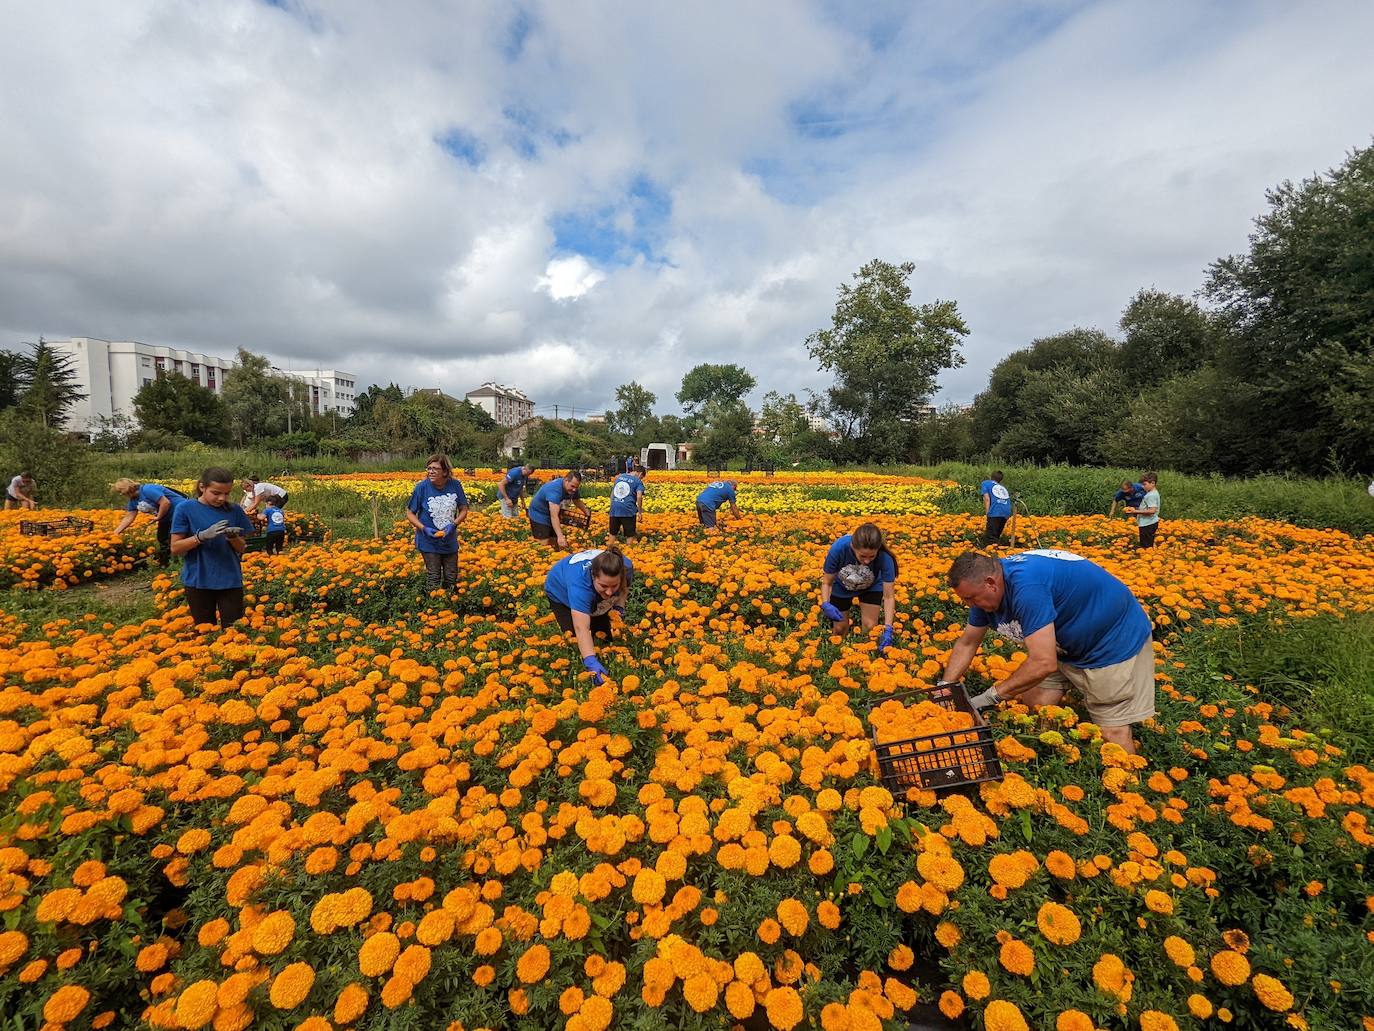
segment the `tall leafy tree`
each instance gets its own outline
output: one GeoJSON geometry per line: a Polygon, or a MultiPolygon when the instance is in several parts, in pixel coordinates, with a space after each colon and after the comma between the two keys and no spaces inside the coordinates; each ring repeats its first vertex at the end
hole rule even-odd
{"type": "Polygon", "coordinates": [[[60,428],[73,405],[89,396],[79,390],[79,378],[73,358],[54,349],[40,337],[29,354],[20,356],[17,366],[18,377],[24,386],[19,405],[32,416],[37,417],[45,427],[60,428]]]}
{"type": "Polygon", "coordinates": [[[893,264],[876,258],[860,268],[850,284],[841,284],[830,327],[812,333],[806,341],[811,357],[836,378],[825,399],[824,411],[844,434],[856,437],[869,455],[880,462],[906,459],[912,421],[933,395],[939,373],[965,363],[958,349],[968,329],[953,301],[938,301],[915,306],[908,281],[916,269],[913,263],[893,264]]]}
{"type": "Polygon", "coordinates": [[[1231,418],[1243,418],[1257,439],[1250,455],[1265,458],[1271,468],[1315,473],[1334,456],[1342,465],[1366,469],[1374,465],[1374,428],[1369,417],[1368,394],[1351,406],[1351,377],[1360,380],[1374,364],[1374,150],[1373,146],[1353,152],[1339,168],[1297,183],[1286,181],[1266,194],[1269,210],[1256,219],[1248,252],[1219,260],[1210,267],[1204,293],[1218,305],[1233,331],[1221,350],[1219,365],[1232,379],[1249,383],[1254,389],[1246,412],[1232,411],[1231,418]]]}
{"type": "Polygon", "coordinates": [[[134,409],[141,429],[146,432],[176,434],[207,444],[222,443],[226,434],[226,418],[225,405],[213,390],[198,384],[177,372],[160,376],[143,385],[134,398],[134,409]]]}
{"type": "Polygon", "coordinates": [[[0,349],[0,410],[11,407],[19,403],[24,391],[22,354],[0,349]]]}
{"type": "Polygon", "coordinates": [[[1219,332],[1215,319],[1191,299],[1154,290],[1141,290],[1129,302],[1119,321],[1124,335],[1119,348],[1117,364],[1129,387],[1133,389],[1155,386],[1171,378],[1194,371],[1213,359],[1219,332]]]}
{"type": "Polygon", "coordinates": [[[236,443],[278,435],[288,430],[287,405],[294,402],[289,380],[272,374],[270,363],[266,358],[239,348],[235,366],[226,376],[222,390],[222,396],[231,435],[236,443]]]}
{"type": "Polygon", "coordinates": [[[743,399],[756,385],[756,380],[747,370],[735,364],[716,364],[702,363],[690,370],[683,378],[676,399],[688,416],[700,416],[709,404],[728,405],[742,403],[743,399]]]}
{"type": "Polygon", "coordinates": [[[613,432],[620,433],[639,442],[648,443],[641,439],[654,423],[653,407],[656,401],[656,395],[636,382],[632,381],[617,388],[615,396],[618,407],[608,414],[608,423],[613,432]]]}

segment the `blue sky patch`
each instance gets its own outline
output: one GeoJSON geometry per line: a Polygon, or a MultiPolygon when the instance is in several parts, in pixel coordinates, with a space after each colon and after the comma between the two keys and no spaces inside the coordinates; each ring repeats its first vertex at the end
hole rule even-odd
{"type": "Polygon", "coordinates": [[[505,59],[509,62],[516,62],[524,51],[525,44],[531,32],[533,25],[532,20],[528,12],[523,9],[518,9],[512,18],[501,46],[501,51],[505,59]]]}
{"type": "Polygon", "coordinates": [[[640,174],[633,179],[619,201],[596,209],[557,213],[548,220],[555,236],[554,249],[560,255],[579,254],[602,266],[626,265],[641,257],[654,262],[662,261],[661,250],[672,208],[671,195],[648,175],[640,174]]]}
{"type": "Polygon", "coordinates": [[[435,137],[437,145],[452,157],[473,168],[479,167],[485,159],[485,147],[477,137],[459,128],[453,128],[435,137]]]}

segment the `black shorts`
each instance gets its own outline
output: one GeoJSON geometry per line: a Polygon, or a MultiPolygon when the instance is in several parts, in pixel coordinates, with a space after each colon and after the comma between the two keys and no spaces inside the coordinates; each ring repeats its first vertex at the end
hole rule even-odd
{"type": "Polygon", "coordinates": [[[613,536],[622,532],[629,537],[635,537],[637,526],[637,516],[613,516],[609,516],[609,526],[608,533],[613,536]]]}
{"type": "Polygon", "coordinates": [[[533,538],[537,540],[544,540],[557,539],[552,525],[530,520],[530,527],[533,538]]]}
{"type": "MultiPolygon", "coordinates": [[[[558,602],[546,593],[546,598],[561,630],[566,633],[574,633],[572,611],[569,607],[558,602]]],[[[599,615],[592,616],[590,622],[592,636],[603,635],[608,639],[613,636],[611,627],[610,616],[609,612],[599,615]]]]}
{"type": "Polygon", "coordinates": [[[702,505],[698,504],[696,508],[700,523],[703,527],[710,528],[715,528],[717,525],[717,516],[715,510],[709,509],[702,505]]]}
{"type": "Polygon", "coordinates": [[[11,494],[7,492],[6,495],[6,501],[21,504],[23,503],[21,499],[16,497],[11,494]]]}
{"type": "MultiPolygon", "coordinates": [[[[860,603],[870,605],[880,605],[883,601],[883,591],[873,591],[869,590],[858,595],[857,599],[860,603]]],[[[842,612],[847,612],[851,607],[856,598],[852,597],[837,597],[832,594],[831,604],[842,612]]]]}

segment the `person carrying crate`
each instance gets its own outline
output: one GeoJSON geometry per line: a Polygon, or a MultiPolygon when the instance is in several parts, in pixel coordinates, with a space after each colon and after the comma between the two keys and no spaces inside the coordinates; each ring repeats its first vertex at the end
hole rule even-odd
{"type": "Polygon", "coordinates": [[[857,599],[860,608],[861,624],[865,633],[871,632],[877,625],[880,604],[885,625],[877,648],[881,655],[892,644],[895,609],[893,589],[898,570],[896,559],[886,546],[881,530],[875,523],[861,524],[853,533],[840,537],[831,545],[823,564],[820,610],[832,622],[832,635],[842,637],[853,627],[849,612],[857,599]]]}
{"type": "Polygon", "coordinates": [[[1023,645],[1028,656],[1011,675],[970,701],[980,710],[1014,698],[1029,706],[1059,705],[1071,686],[1080,694],[1092,722],[1100,727],[1103,739],[1133,753],[1137,750],[1131,727],[1155,715],[1155,668],[1151,620],[1126,585],[1098,565],[1066,550],[1048,549],[1023,552],[999,559],[972,550],[959,556],[949,569],[948,583],[971,610],[967,626],[953,648],[942,683],[961,680],[989,630],[1023,645]]]}
{"type": "Polygon", "coordinates": [[[590,512],[578,496],[583,475],[578,470],[572,470],[560,479],[553,479],[541,486],[529,503],[527,513],[533,538],[548,543],[551,548],[564,549],[568,546],[561,519],[560,509],[565,500],[570,500],[590,520],[590,512]]]}

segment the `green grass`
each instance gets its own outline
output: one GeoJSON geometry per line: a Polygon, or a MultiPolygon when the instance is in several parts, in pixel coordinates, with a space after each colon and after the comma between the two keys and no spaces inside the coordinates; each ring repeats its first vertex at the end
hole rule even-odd
{"type": "Polygon", "coordinates": [[[9,590],[0,592],[0,608],[28,625],[30,636],[42,636],[42,624],[64,619],[74,623],[84,622],[98,626],[107,622],[116,625],[136,624],[155,615],[154,600],[151,584],[155,571],[136,570],[115,580],[86,584],[66,590],[9,590]]]}

